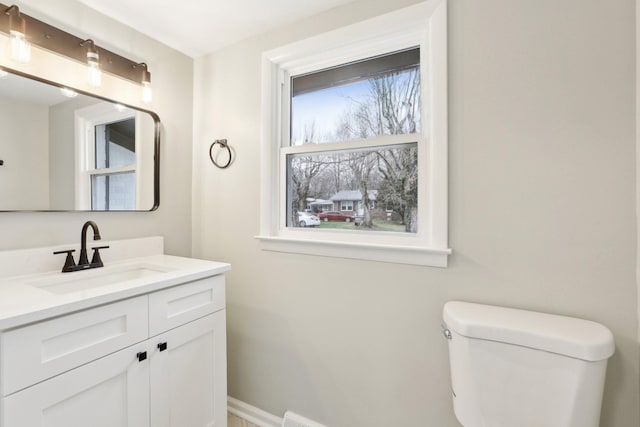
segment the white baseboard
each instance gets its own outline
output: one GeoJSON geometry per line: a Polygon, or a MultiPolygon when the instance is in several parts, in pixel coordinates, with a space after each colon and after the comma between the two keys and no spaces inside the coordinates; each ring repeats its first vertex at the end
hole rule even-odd
{"type": "Polygon", "coordinates": [[[282,425],[283,419],[269,413],[232,397],[228,395],[228,403],[227,408],[228,412],[260,427],[281,427],[282,425]]]}

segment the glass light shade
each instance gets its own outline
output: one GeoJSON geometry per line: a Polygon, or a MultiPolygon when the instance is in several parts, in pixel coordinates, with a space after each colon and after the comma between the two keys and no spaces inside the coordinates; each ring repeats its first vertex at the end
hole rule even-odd
{"type": "Polygon", "coordinates": [[[30,44],[26,40],[24,34],[18,31],[10,31],[10,55],[13,61],[20,63],[29,63],[31,56],[30,44]]]}
{"type": "Polygon", "coordinates": [[[152,90],[150,82],[142,82],[142,101],[146,103],[150,103],[152,100],[152,90]]]}
{"type": "Polygon", "coordinates": [[[94,87],[97,87],[101,85],[101,81],[102,73],[99,66],[97,62],[88,62],[87,67],[88,65],[88,84],[94,87]]]}
{"type": "Polygon", "coordinates": [[[5,71],[0,69],[0,79],[4,78],[4,77],[8,76],[9,73],[5,71]]]}

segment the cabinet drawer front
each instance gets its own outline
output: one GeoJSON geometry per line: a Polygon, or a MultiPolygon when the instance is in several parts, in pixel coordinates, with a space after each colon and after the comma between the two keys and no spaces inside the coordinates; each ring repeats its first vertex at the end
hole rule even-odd
{"type": "Polygon", "coordinates": [[[183,285],[156,292],[149,295],[149,335],[153,336],[224,308],[225,304],[225,297],[224,276],[220,275],[199,280],[183,285]]]}
{"type": "Polygon", "coordinates": [[[148,316],[147,295],[67,315],[13,330],[2,334],[3,357],[0,363],[2,379],[2,394],[6,396],[30,385],[64,372],[145,339],[148,334],[148,316]]]}

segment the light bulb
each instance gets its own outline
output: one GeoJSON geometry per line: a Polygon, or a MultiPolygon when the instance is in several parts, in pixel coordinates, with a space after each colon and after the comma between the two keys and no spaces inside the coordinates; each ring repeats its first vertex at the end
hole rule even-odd
{"type": "Polygon", "coordinates": [[[98,61],[99,57],[96,52],[88,52],[87,55],[88,77],[88,84],[92,86],[97,87],[101,85],[101,78],[102,74],[99,65],[98,61]]]}
{"type": "Polygon", "coordinates": [[[99,87],[101,84],[101,78],[102,74],[99,66],[97,63],[89,62],[88,65],[88,84],[94,87],[99,87]]]}
{"type": "Polygon", "coordinates": [[[87,60],[88,74],[88,83],[90,86],[97,87],[101,85],[101,81],[102,73],[99,64],[99,55],[95,47],[93,40],[89,39],[80,44],[84,47],[84,44],[88,44],[87,52],[86,56],[87,60]]]}
{"type": "Polygon", "coordinates": [[[26,40],[25,36],[26,32],[26,21],[20,14],[19,8],[14,5],[9,8],[5,13],[9,16],[10,55],[11,59],[18,63],[26,63],[30,61],[31,54],[30,49],[30,45],[26,40]]]}
{"type": "Polygon", "coordinates": [[[150,82],[143,82],[142,85],[142,101],[146,103],[150,103],[152,100],[152,90],[150,82]]]}
{"type": "Polygon", "coordinates": [[[26,40],[23,33],[15,31],[10,32],[11,57],[15,62],[22,63],[29,63],[31,56],[30,44],[26,40]]]}
{"type": "Polygon", "coordinates": [[[144,67],[141,78],[142,94],[142,101],[145,103],[150,103],[152,100],[151,76],[151,74],[148,69],[147,63],[141,63],[140,66],[144,67]]]}

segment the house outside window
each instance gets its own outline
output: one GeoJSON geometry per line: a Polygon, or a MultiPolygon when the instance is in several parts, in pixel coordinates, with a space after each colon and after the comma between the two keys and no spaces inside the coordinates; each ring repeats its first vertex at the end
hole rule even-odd
{"type": "Polygon", "coordinates": [[[446,159],[446,0],[429,1],[265,53],[263,57],[263,96],[265,105],[263,123],[263,185],[261,189],[262,208],[267,214],[260,220],[262,249],[323,255],[330,253],[345,257],[424,265],[445,266],[450,252],[447,246],[446,159]],[[296,228],[297,213],[310,206],[309,200],[328,200],[334,203],[333,209],[356,214],[356,221],[345,226],[324,222],[313,230],[296,228]]]}

